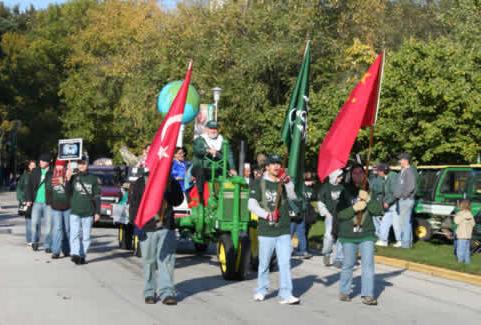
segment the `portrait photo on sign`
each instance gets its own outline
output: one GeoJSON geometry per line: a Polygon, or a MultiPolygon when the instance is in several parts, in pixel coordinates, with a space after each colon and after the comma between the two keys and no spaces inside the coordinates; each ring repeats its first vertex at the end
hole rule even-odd
{"type": "Polygon", "coordinates": [[[81,159],[82,153],[82,139],[62,139],[64,140],[59,140],[58,153],[58,159],[61,160],[77,160],[81,159]]]}

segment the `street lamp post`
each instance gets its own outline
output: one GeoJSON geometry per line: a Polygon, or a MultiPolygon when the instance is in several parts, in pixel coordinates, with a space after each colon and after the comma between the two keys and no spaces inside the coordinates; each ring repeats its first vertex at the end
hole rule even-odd
{"type": "Polygon", "coordinates": [[[222,90],[220,87],[216,87],[212,88],[212,90],[214,99],[215,107],[215,112],[214,117],[215,121],[217,121],[218,111],[218,103],[220,99],[220,97],[222,90]]]}

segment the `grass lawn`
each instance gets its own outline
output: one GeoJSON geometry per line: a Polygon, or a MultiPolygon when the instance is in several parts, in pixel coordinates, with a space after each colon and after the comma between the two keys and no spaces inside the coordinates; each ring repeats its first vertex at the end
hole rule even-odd
{"type": "MultiPolygon", "coordinates": [[[[453,253],[453,245],[439,240],[437,241],[425,242],[419,241],[415,243],[413,249],[404,249],[389,247],[376,247],[376,255],[390,257],[444,268],[478,275],[481,275],[481,254],[476,254],[471,257],[471,264],[467,265],[461,264],[457,262],[453,253]]],[[[309,238],[311,247],[318,249],[322,248],[322,242],[324,230],[324,225],[323,221],[319,221],[311,227],[309,238]]]]}

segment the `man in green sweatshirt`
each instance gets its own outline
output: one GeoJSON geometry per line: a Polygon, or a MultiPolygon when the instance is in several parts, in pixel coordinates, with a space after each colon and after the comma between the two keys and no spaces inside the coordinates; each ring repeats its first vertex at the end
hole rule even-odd
{"type": "Polygon", "coordinates": [[[68,168],[66,177],[69,182],[70,189],[72,194],[70,202],[71,209],[70,220],[70,250],[72,262],[78,265],[85,264],[86,255],[90,245],[90,235],[93,222],[97,222],[100,218],[100,180],[96,176],[88,174],[88,163],[86,157],[82,157],[82,160],[78,161],[78,166],[79,172],[72,176],[72,170],[68,168]]]}

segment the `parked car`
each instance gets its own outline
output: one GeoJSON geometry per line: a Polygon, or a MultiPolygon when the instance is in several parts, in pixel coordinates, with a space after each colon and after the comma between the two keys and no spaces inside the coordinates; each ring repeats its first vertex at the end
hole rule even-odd
{"type": "Polygon", "coordinates": [[[113,224],[112,214],[113,210],[113,204],[117,203],[121,200],[122,196],[121,186],[123,182],[124,174],[123,169],[118,166],[105,166],[91,165],[89,168],[89,173],[99,177],[101,184],[101,214],[100,223],[106,223],[113,224]]]}

